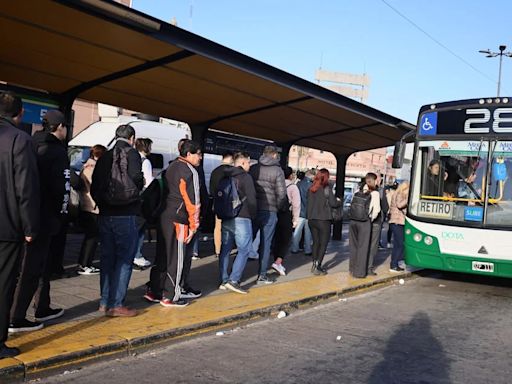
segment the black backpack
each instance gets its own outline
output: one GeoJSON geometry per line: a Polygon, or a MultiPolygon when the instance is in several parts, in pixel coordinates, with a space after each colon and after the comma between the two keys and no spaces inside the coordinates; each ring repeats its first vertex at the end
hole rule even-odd
{"type": "Polygon", "coordinates": [[[349,215],[351,220],[365,222],[369,220],[371,196],[371,194],[359,191],[354,194],[351,204],[349,215]]]}
{"type": "Polygon", "coordinates": [[[240,198],[234,178],[228,176],[221,179],[218,184],[214,199],[214,211],[218,218],[222,220],[232,219],[237,217],[242,207],[242,201],[240,198]]]}
{"type": "Polygon", "coordinates": [[[142,205],[141,206],[142,215],[148,224],[157,224],[159,217],[165,209],[168,192],[169,192],[165,176],[165,170],[163,170],[159,177],[155,178],[141,194],[142,205]]]}
{"type": "Polygon", "coordinates": [[[112,163],[110,179],[107,186],[104,197],[105,202],[110,205],[126,205],[134,202],[140,199],[140,191],[128,173],[128,152],[133,149],[130,147],[114,147],[112,151],[113,161],[112,163]]]}

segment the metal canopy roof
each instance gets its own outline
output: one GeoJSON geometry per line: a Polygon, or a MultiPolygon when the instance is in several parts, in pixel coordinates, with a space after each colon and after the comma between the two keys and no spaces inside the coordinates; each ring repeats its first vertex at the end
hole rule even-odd
{"type": "Polygon", "coordinates": [[[233,133],[272,140],[280,144],[297,144],[329,151],[339,155],[391,145],[414,126],[401,120],[186,31],[114,2],[102,0],[26,0],[3,2],[0,13],[0,80],[46,91],[55,97],[68,101],[77,97],[119,106],[146,113],[186,121],[192,126],[196,125],[233,133]]]}

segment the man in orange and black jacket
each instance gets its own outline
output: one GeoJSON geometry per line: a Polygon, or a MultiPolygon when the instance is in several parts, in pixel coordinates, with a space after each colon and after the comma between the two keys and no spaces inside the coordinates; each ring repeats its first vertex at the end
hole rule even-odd
{"type": "Polygon", "coordinates": [[[161,229],[163,235],[165,252],[162,256],[166,260],[156,260],[156,266],[152,269],[147,291],[144,297],[149,301],[157,302],[166,307],[179,307],[188,305],[188,302],[182,299],[182,288],[180,284],[183,271],[186,247],[197,231],[200,223],[200,186],[198,173],[195,168],[200,164],[202,156],[199,144],[191,140],[186,140],[180,147],[180,157],[171,163],[165,172],[165,176],[169,191],[166,201],[166,207],[160,218],[161,229]]]}

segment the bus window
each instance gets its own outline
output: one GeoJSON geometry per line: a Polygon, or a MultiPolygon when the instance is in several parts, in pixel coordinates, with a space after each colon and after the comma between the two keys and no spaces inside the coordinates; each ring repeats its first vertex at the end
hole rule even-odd
{"type": "Polygon", "coordinates": [[[512,142],[498,141],[495,145],[492,160],[491,167],[489,191],[489,200],[487,212],[487,224],[491,225],[508,226],[512,225],[512,184],[511,180],[512,164],[512,142]]]}
{"type": "Polygon", "coordinates": [[[483,208],[485,200],[485,178],[487,166],[487,143],[462,141],[426,141],[418,143],[418,151],[416,155],[415,176],[413,183],[411,199],[411,213],[419,217],[457,221],[474,221],[478,220],[483,222],[483,208]],[[474,215],[468,214],[469,209],[474,215]],[[466,207],[476,207],[470,209],[466,207]]]}

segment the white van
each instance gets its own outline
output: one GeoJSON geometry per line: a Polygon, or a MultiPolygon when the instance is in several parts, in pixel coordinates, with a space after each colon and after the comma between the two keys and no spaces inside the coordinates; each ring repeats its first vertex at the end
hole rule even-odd
{"type": "MultiPolygon", "coordinates": [[[[71,166],[76,171],[80,171],[90,155],[90,148],[95,145],[100,144],[110,149],[115,144],[115,132],[118,127],[123,124],[129,124],[136,130],[136,137],[141,138],[149,138],[153,141],[152,148],[152,153],[149,158],[152,164],[154,175],[156,175],[163,169],[167,167],[168,163],[179,156],[177,146],[179,141],[184,138],[190,138],[191,134],[189,126],[185,123],[180,122],[168,119],[160,119],[160,122],[142,120],[133,116],[120,116],[116,117],[104,118],[99,121],[92,124],[70,141],[68,150],[71,166]]],[[[212,170],[221,163],[221,156],[206,154],[203,160],[203,165],[207,187],[209,184],[209,178],[212,170]]]]}

